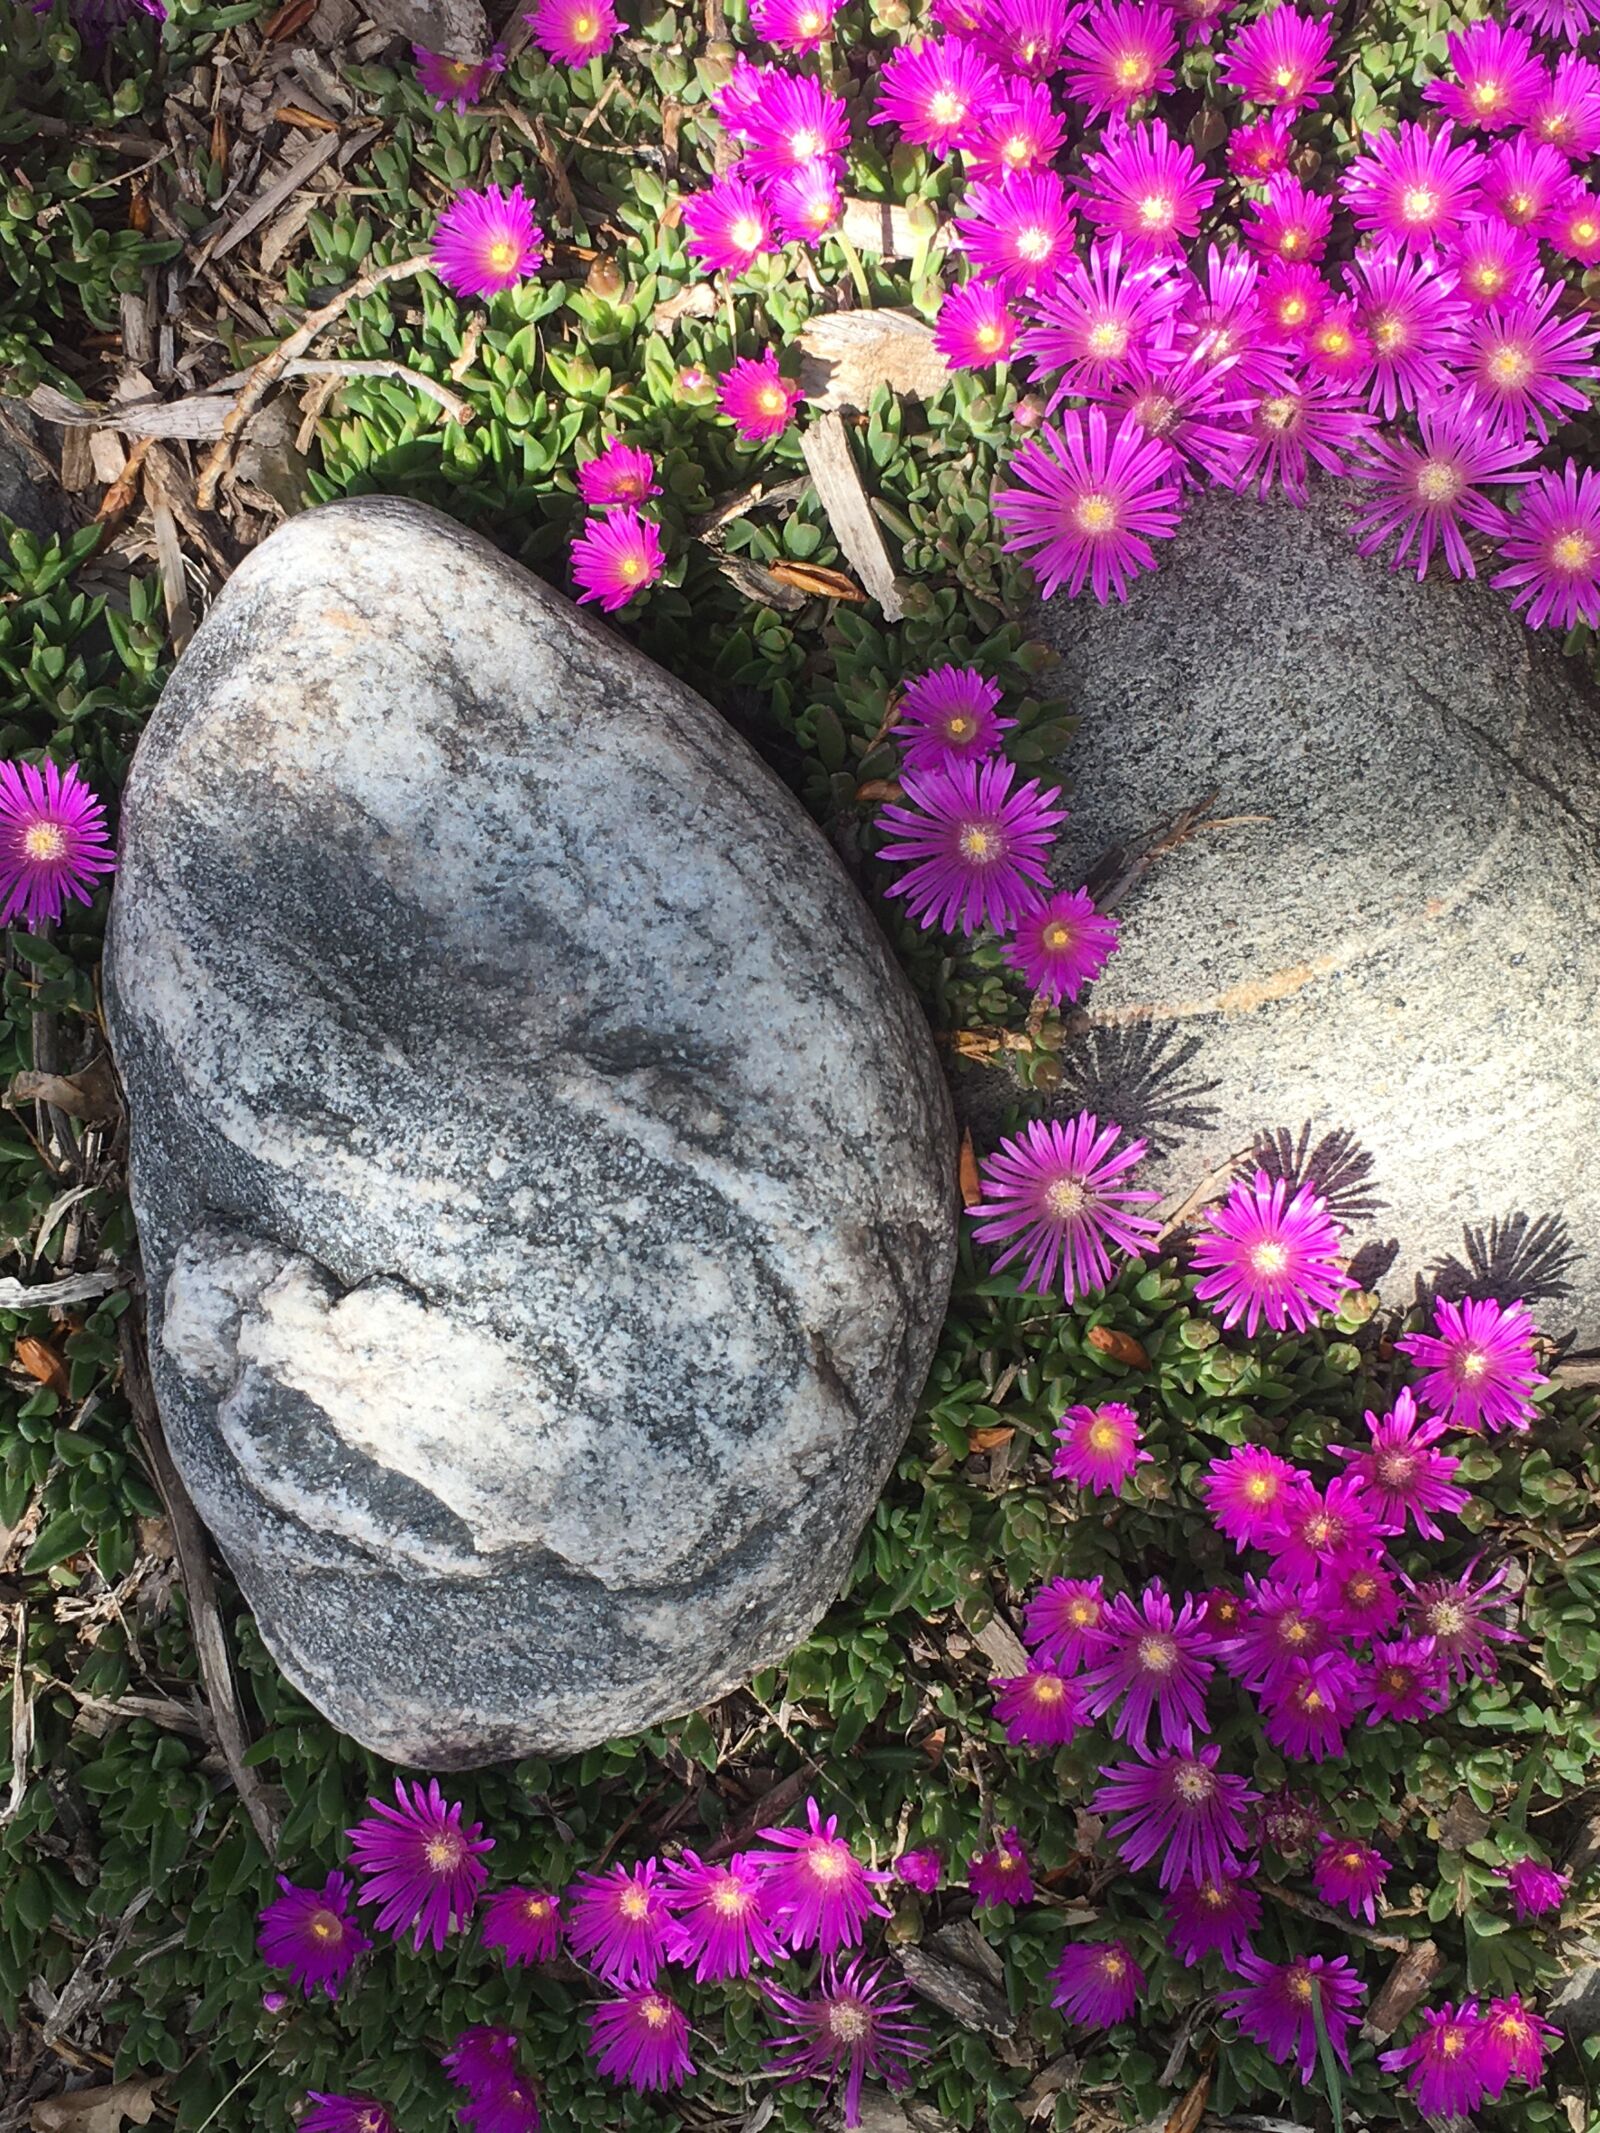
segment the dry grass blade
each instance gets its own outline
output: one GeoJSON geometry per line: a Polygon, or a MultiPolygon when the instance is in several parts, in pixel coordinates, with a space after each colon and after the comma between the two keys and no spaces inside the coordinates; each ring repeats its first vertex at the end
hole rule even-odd
{"type": "Polygon", "coordinates": [[[223,257],[270,219],[337,152],[341,136],[336,132],[321,135],[309,145],[282,176],[228,224],[198,249],[191,265],[198,274],[210,260],[223,257]]]}
{"type": "Polygon", "coordinates": [[[32,1708],[25,1672],[25,1659],[27,1635],[27,1609],[20,1603],[14,1611],[12,1626],[15,1643],[10,1731],[11,1779],[7,1798],[0,1810],[0,1824],[9,1822],[19,1810],[27,1791],[30,1759],[34,1739],[32,1708]]]}
{"type": "Polygon", "coordinates": [[[285,375],[289,377],[330,378],[335,380],[365,377],[389,378],[404,383],[439,406],[450,419],[464,427],[472,421],[475,411],[469,403],[436,380],[397,361],[373,359],[297,359],[286,366],[285,375]]]}

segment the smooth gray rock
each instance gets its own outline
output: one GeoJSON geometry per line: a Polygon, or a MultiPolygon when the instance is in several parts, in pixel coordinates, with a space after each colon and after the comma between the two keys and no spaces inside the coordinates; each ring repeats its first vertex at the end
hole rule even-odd
{"type": "Polygon", "coordinates": [[[1528,1296],[1546,1328],[1600,1346],[1600,1157],[1595,1134],[1600,1002],[1600,703],[1547,636],[1536,636],[1485,586],[1399,575],[1358,554],[1347,531],[1349,491],[1329,484],[1306,510],[1215,494],[1198,503],[1124,608],[1053,600],[1040,624],[1062,656],[1059,685],[1082,719],[1063,770],[1073,808],[1061,874],[1116,876],[1119,860],[1216,789],[1211,822],[1154,861],[1122,903],[1123,946],[1073,1022],[1061,1104],[1096,1108],[1151,1136],[1157,1152],[1141,1181],[1183,1193],[1264,1134],[1284,1136],[1268,1168],[1311,1154],[1352,1227],[1357,1273],[1402,1297],[1419,1278],[1449,1290],[1528,1296]]]}
{"type": "MultiPolygon", "coordinates": [[[[67,532],[74,523],[66,495],[57,482],[49,479],[36,458],[0,426],[0,516],[41,537],[67,532]]],[[[8,425],[23,437],[40,440],[40,428],[26,407],[14,399],[3,402],[8,425]]]]}
{"type": "Polygon", "coordinates": [[[131,1107],[133,1193],[147,1269],[156,1388],[175,1457],[283,1668],[337,1725],[391,1758],[441,1768],[583,1747],[698,1706],[790,1650],[831,1601],[903,1438],[943,1316],[956,1234],[953,1123],[930,1037],[901,975],[826,843],[783,788],[705,703],[476,538],[425,508],[373,498],[313,511],[280,529],[232,578],[170,682],[129,777],[107,965],[110,1020],[131,1107]]]}

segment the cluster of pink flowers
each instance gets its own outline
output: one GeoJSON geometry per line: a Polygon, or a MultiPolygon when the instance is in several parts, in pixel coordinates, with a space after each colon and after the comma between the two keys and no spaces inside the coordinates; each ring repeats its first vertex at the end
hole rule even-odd
{"type": "Polygon", "coordinates": [[[939,157],[959,153],[971,182],[954,224],[973,276],[944,300],[937,340],[951,368],[987,366],[1016,352],[1050,395],[1045,422],[1018,450],[994,503],[1012,552],[1027,556],[1044,589],[1122,598],[1178,527],[1186,495],[1210,486],[1306,499],[1313,466],[1365,485],[1353,528],[1362,547],[1424,574],[1436,553],[1455,576],[1476,574],[1475,547],[1499,549],[1496,579],[1532,624],[1600,623],[1600,473],[1534,465],[1558,425],[1585,406],[1600,329],[1566,289],[1560,265],[1600,262],[1600,205],[1578,173],[1600,142],[1600,66],[1572,51],[1553,59],[1534,43],[1570,33],[1569,17],[1536,4],[1517,12],[1523,29],[1480,21],[1449,37],[1452,78],[1427,85],[1439,120],[1374,135],[1325,192],[1294,175],[1294,123],[1332,84],[1329,22],[1280,3],[1229,39],[1218,71],[1247,109],[1224,154],[1246,194],[1240,243],[1198,251],[1196,236],[1223,183],[1196,150],[1138,107],[1172,87],[1180,40],[1210,39],[1228,0],[951,0],[947,32],[898,49],[882,68],[876,118],[939,157]],[[1324,264],[1338,207],[1355,223],[1359,249],[1337,273],[1324,264]],[[1080,132],[1070,176],[1059,171],[1069,126],[1051,87],[1056,84],[1080,132]]]}
{"type": "Polygon", "coordinates": [[[640,507],[661,493],[652,456],[613,437],[602,451],[577,467],[576,484],[581,500],[595,515],[571,541],[571,567],[580,602],[596,601],[608,614],[624,606],[660,578],[665,562],[658,526],[640,507]]]}
{"type": "MultiPolygon", "coordinates": [[[[892,1877],[864,1865],[811,1799],[802,1825],[761,1829],[759,1844],[712,1862],[687,1849],[665,1865],[657,1857],[583,1874],[564,1892],[518,1885],[486,1894],[493,1840],[432,1782],[396,1783],[394,1805],[375,1798],[349,1836],[357,1903],[378,1906],[375,1927],[442,1950],[451,1931],[465,1932],[481,1911],[480,1940],[513,1967],[567,1956],[588,1970],[606,1995],[587,2014],[590,2055],[603,2077],[637,2091],[678,2089],[694,2072],[689,2021],[664,1975],[674,1965],[701,1984],[745,1979],[792,1956],[819,1960],[820,1974],[806,1992],[763,1977],[760,1986],[775,2023],[768,2070],[782,2080],[816,2079],[840,2090],[846,2127],[858,2125],[861,2084],[869,2073],[896,2083],[927,2045],[897,1977],[859,1953],[868,1920],[889,1915],[876,1893],[892,1877]]],[[[300,1991],[336,1996],[369,1940],[351,1916],[352,1884],[336,1872],[318,1890],[279,1879],[279,1895],[261,1912],[258,1951],[300,1991]]],[[[443,2060],[446,2075],[467,2095],[462,2119],[485,2133],[536,2133],[541,2119],[535,2088],[519,2064],[519,2039],[511,2030],[479,2025],[458,2035],[443,2060]]],[[[315,2093],[302,2124],[322,2133],[394,2133],[387,2107],[369,2097],[315,2093]]]]}
{"type": "MultiPolygon", "coordinates": [[[[1100,1578],[1053,1580],[1026,1604],[1027,1672],[994,1682],[996,1716],[1014,1744],[1050,1753],[1102,1721],[1127,1755],[1103,1765],[1091,1805],[1130,1872],[1153,1871],[1164,1896],[1168,1943],[1187,1966],[1217,1954],[1237,1983],[1219,1998],[1244,2033],[1307,2078],[1316,2060],[1318,2013],[1343,2064],[1366,1990],[1347,1957],[1266,1961],[1251,1941],[1263,1915],[1259,1850],[1310,1856],[1311,1887],[1323,1903],[1375,1923],[1389,1862],[1365,1839],[1329,1826],[1318,1804],[1286,1791],[1265,1797],[1224,1767],[1209,1708],[1225,1681],[1253,1714],[1266,1744],[1289,1761],[1338,1761],[1353,1724],[1428,1723],[1448,1706],[1454,1684],[1496,1677],[1497,1647],[1514,1640],[1502,1568],[1480,1579],[1475,1557],[1459,1575],[1413,1580],[1390,1552],[1407,1535],[1442,1540],[1438,1518],[1462,1512],[1470,1496],[1455,1480],[1460,1461],[1438,1443],[1448,1428],[1527,1427],[1532,1372],[1524,1307],[1439,1305],[1436,1333],[1397,1344],[1428,1370],[1384,1415],[1368,1412],[1366,1443],[1326,1447],[1341,1469],[1321,1481],[1263,1445],[1244,1444],[1210,1462],[1197,1491],[1217,1530],[1239,1553],[1260,1559],[1239,1582],[1176,1598],[1158,1578],[1133,1593],[1107,1594],[1100,1578]]],[[[1418,2036],[1381,2062],[1403,2072],[1424,2112],[1462,2111],[1541,2075],[1550,2027],[1517,1998],[1425,2012],[1418,2036]]],[[[1058,1433],[1057,1474],[1096,1492],[1118,1490],[1144,1457],[1135,1409],[1115,1402],[1069,1409],[1058,1433]]],[[[1145,1977],[1122,1940],[1069,1943],[1056,1970],[1055,2005],[1083,2026],[1106,2027],[1131,2013],[1145,1977]]],[[[1567,1880],[1529,1856],[1501,1870],[1521,1920],[1560,1908],[1567,1880]]]]}
{"type": "Polygon", "coordinates": [[[762,254],[779,251],[785,243],[813,244],[838,225],[844,208],[840,188],[851,131],[844,101],[812,76],[738,59],[729,80],[713,93],[712,104],[718,120],[741,152],[707,190],[685,198],[682,211],[689,253],[707,269],[741,274],[762,254]]]}

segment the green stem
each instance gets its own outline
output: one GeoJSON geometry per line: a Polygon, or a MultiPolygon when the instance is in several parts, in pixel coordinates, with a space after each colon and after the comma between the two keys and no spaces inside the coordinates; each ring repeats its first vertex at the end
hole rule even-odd
{"type": "Polygon", "coordinates": [[[873,299],[860,255],[841,225],[833,234],[843,254],[864,308],[872,308],[873,299]]]}

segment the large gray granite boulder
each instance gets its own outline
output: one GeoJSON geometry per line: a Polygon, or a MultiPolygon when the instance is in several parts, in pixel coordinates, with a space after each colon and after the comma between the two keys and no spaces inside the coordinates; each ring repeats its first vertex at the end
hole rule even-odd
{"type": "Polygon", "coordinates": [[[871,919],[813,824],[706,704],[480,541],[428,509],[377,498],[314,511],[279,530],[232,578],[171,680],[130,775],[107,967],[111,1027],[131,1106],[133,1190],[147,1272],[155,1382],[174,1456],[285,1670],[338,1726],[393,1759],[442,1768],[580,1747],[689,1710],[790,1650],[833,1598],[910,1419],[942,1317],[956,1238],[953,1124],[929,1034],[871,919]]]}
{"type": "Polygon", "coordinates": [[[1124,608],[1054,600],[1041,625],[1063,657],[1059,684],[1082,718],[1063,771],[1073,808],[1060,872],[1114,878],[1138,848],[1215,790],[1211,821],[1154,859],[1123,902],[1124,944],[1072,1023],[1061,1102],[1090,1105],[1151,1136],[1157,1153],[1142,1181],[1187,1193],[1216,1165],[1259,1141],[1271,1167],[1293,1170],[1313,1158],[1362,1246],[1356,1271],[1404,1298],[1418,1279],[1449,1291],[1529,1296],[1546,1328],[1600,1346],[1600,706],[1548,637],[1536,636],[1485,586],[1399,575],[1358,554],[1348,533],[1349,489],[1325,485],[1307,509],[1216,494],[1199,501],[1124,608]]]}

